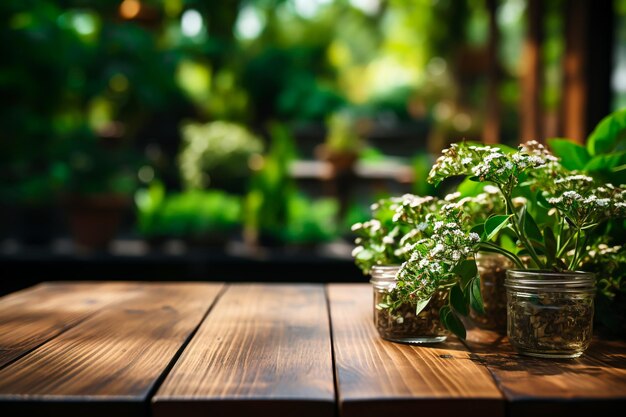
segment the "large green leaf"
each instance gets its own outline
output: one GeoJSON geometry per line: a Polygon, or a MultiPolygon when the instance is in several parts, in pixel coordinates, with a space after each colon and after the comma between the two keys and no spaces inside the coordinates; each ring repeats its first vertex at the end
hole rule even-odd
{"type": "Polygon", "coordinates": [[[543,242],[543,236],[537,224],[531,214],[527,210],[525,205],[521,210],[520,223],[520,227],[525,235],[529,238],[538,242],[543,242]]]}
{"type": "Polygon", "coordinates": [[[597,155],[590,159],[584,167],[584,170],[589,171],[595,171],[608,170],[612,168],[620,166],[626,163],[626,151],[619,151],[611,153],[602,155],[597,155]]]}
{"type": "Polygon", "coordinates": [[[480,289],[480,277],[476,277],[471,281],[470,288],[470,304],[472,308],[480,314],[484,314],[484,308],[483,301],[480,289]]]}
{"type": "Polygon", "coordinates": [[[614,151],[623,149],[626,144],[626,108],[616,111],[603,119],[595,128],[593,132],[589,136],[587,140],[587,150],[591,156],[595,156],[609,153],[614,151]]]}
{"type": "Polygon", "coordinates": [[[556,256],[557,249],[557,245],[554,233],[550,227],[546,227],[543,232],[544,236],[545,249],[546,255],[546,264],[550,265],[554,264],[556,256]]]}
{"type": "Polygon", "coordinates": [[[487,241],[491,240],[495,236],[496,236],[499,231],[507,225],[508,221],[511,217],[511,215],[491,215],[485,223],[485,232],[487,241]]]}
{"type": "Polygon", "coordinates": [[[462,288],[465,288],[472,278],[474,278],[478,273],[477,266],[475,260],[464,260],[451,271],[461,278],[461,282],[462,288]]]}
{"type": "Polygon", "coordinates": [[[566,168],[570,170],[582,170],[591,158],[586,148],[567,139],[554,138],[547,141],[549,145],[555,155],[561,158],[561,164],[566,168]]]}
{"type": "Polygon", "coordinates": [[[450,295],[450,303],[455,310],[460,314],[464,316],[468,315],[469,311],[463,291],[460,285],[458,283],[451,288],[450,295]]]}
{"type": "Polygon", "coordinates": [[[440,310],[440,318],[443,325],[449,330],[462,339],[466,339],[466,331],[464,325],[460,319],[449,305],[444,305],[440,310]]]}

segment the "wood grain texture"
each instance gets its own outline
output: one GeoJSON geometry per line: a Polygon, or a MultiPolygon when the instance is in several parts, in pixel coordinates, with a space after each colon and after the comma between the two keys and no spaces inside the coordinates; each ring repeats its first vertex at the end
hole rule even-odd
{"type": "Polygon", "coordinates": [[[362,417],[401,414],[461,415],[468,416],[500,416],[504,414],[504,402],[487,369],[473,360],[470,353],[458,340],[451,338],[444,344],[425,346],[414,346],[389,342],[379,337],[372,320],[373,298],[371,284],[332,284],[328,286],[340,416],[357,416],[362,417]]]}
{"type": "Polygon", "coordinates": [[[108,304],[121,301],[134,295],[137,289],[137,285],[114,283],[65,283],[61,282],[41,284],[32,288],[9,295],[0,299],[0,368],[78,323],[108,304]]]}
{"type": "Polygon", "coordinates": [[[153,399],[153,412],[155,416],[263,416],[331,416],[334,412],[334,388],[330,334],[327,306],[323,287],[319,285],[278,285],[247,284],[230,286],[213,309],[153,399]]]}
{"type": "Polygon", "coordinates": [[[516,354],[506,338],[490,331],[482,330],[471,330],[466,344],[489,369],[508,401],[509,416],[576,416],[603,415],[626,405],[626,342],[608,341],[595,340],[589,349],[581,358],[556,360],[527,357],[516,354]]]}
{"type": "Polygon", "coordinates": [[[9,415],[59,415],[68,416],[79,415],[136,416],[147,415],[149,396],[158,380],[166,370],[190,335],[197,327],[221,289],[222,284],[179,283],[141,284],[141,289],[136,296],[104,308],[96,314],[53,339],[23,358],[0,371],[0,408],[10,411],[9,415]]]}

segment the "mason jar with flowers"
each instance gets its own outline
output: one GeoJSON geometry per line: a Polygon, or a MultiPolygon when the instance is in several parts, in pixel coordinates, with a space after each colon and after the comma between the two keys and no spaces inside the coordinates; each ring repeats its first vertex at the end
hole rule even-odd
{"type": "Polygon", "coordinates": [[[565,358],[581,356],[591,341],[594,308],[595,278],[593,274],[578,271],[588,247],[598,238],[597,227],[609,219],[623,217],[626,213],[626,190],[609,184],[598,184],[590,177],[565,169],[557,158],[538,142],[530,141],[513,150],[489,146],[478,146],[465,143],[454,144],[444,150],[429,174],[429,182],[438,183],[449,177],[463,175],[474,181],[488,183],[498,188],[505,205],[503,212],[492,214],[484,223],[473,226],[472,230],[481,237],[478,247],[480,251],[500,254],[511,260],[518,269],[508,271],[505,285],[507,289],[507,333],[511,343],[520,353],[533,356],[565,358]],[[497,235],[506,229],[516,237],[514,248],[506,248],[494,241],[497,235]],[[524,198],[524,204],[515,205],[514,198],[524,198]]]}
{"type": "Polygon", "coordinates": [[[453,195],[443,200],[430,196],[422,197],[408,194],[401,197],[382,200],[373,206],[373,218],[367,222],[355,224],[352,229],[358,235],[353,253],[357,265],[366,273],[371,273],[374,295],[374,323],[381,337],[392,341],[410,343],[431,343],[445,341],[449,330],[461,337],[465,337],[465,329],[459,315],[468,315],[471,306],[478,311],[482,311],[482,302],[476,265],[474,257],[480,240],[479,235],[461,227],[469,224],[466,220],[467,215],[450,201],[458,197],[453,195]]]}

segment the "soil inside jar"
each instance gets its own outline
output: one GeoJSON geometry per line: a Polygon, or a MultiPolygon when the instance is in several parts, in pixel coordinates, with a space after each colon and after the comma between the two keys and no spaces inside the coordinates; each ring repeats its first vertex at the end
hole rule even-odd
{"type": "Polygon", "coordinates": [[[393,292],[389,293],[385,291],[376,291],[374,299],[374,323],[381,337],[386,339],[399,340],[421,337],[428,338],[434,338],[446,335],[447,332],[440,321],[439,310],[447,301],[447,292],[439,292],[435,293],[428,304],[420,313],[416,315],[416,305],[409,303],[402,304],[395,309],[380,306],[390,304],[390,297],[393,298],[393,292]]]}
{"type": "Polygon", "coordinates": [[[506,270],[513,267],[513,263],[503,256],[482,256],[478,258],[478,268],[480,276],[480,281],[481,293],[483,300],[484,314],[481,314],[472,309],[470,311],[470,317],[477,326],[482,328],[496,330],[505,333],[507,325],[507,296],[504,284],[506,277],[506,270]]]}
{"type": "Polygon", "coordinates": [[[509,339],[514,346],[523,351],[534,353],[582,353],[589,345],[592,335],[593,309],[593,296],[574,296],[570,294],[554,293],[541,293],[533,296],[509,293],[508,330],[509,339]]]}

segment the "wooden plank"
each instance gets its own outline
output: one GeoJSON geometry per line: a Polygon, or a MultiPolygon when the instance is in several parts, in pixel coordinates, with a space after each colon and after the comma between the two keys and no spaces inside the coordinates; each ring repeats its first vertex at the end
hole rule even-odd
{"type": "Polygon", "coordinates": [[[626,405],[626,342],[595,340],[589,349],[581,358],[557,360],[533,358],[516,355],[506,338],[485,330],[473,330],[469,333],[467,345],[490,370],[509,403],[508,407],[510,416],[554,416],[603,415],[626,405]]]}
{"type": "Polygon", "coordinates": [[[425,346],[414,346],[389,342],[380,338],[373,324],[372,317],[373,293],[369,284],[333,284],[328,286],[340,415],[348,417],[356,416],[360,417],[416,413],[421,415],[429,413],[440,416],[502,416],[504,412],[504,400],[485,367],[475,362],[466,348],[456,338],[451,338],[444,344],[425,346]]]}
{"type": "Polygon", "coordinates": [[[222,284],[180,283],[141,284],[142,290],[135,297],[107,307],[81,323],[48,342],[33,352],[0,371],[0,409],[7,410],[7,415],[84,416],[136,416],[147,415],[149,396],[157,383],[201,321],[222,288],[222,284]]]}
{"type": "Polygon", "coordinates": [[[6,296],[0,299],[0,368],[1,368],[83,320],[111,302],[117,302],[134,295],[137,287],[130,284],[110,283],[105,284],[89,283],[66,283],[61,282],[41,284],[35,287],[6,296]]]}
{"type": "Polygon", "coordinates": [[[334,414],[334,387],[329,322],[324,290],[321,285],[279,285],[247,284],[230,286],[211,312],[153,399],[153,415],[158,416],[227,416],[231,417],[257,415],[329,417],[334,414]]]}

